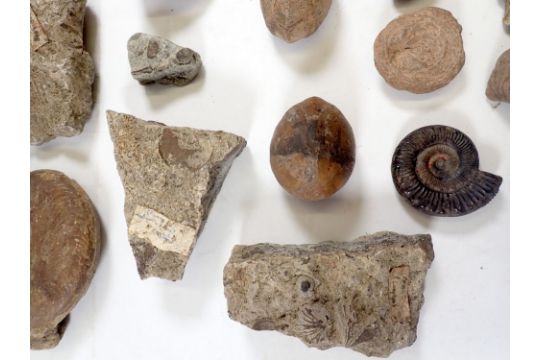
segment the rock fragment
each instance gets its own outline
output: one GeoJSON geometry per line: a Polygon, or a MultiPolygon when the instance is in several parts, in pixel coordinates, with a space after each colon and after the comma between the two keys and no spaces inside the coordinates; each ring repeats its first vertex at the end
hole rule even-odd
{"type": "Polygon", "coordinates": [[[316,31],[325,19],[332,4],[332,0],[261,0],[261,6],[266,25],[272,34],[279,37],[287,42],[292,43],[309,36],[316,31]]]}
{"type": "Polygon", "coordinates": [[[161,37],[142,33],[135,33],[128,41],[128,54],[131,71],[132,76],[143,85],[155,83],[170,85],[182,86],[187,84],[194,80],[199,73],[202,66],[201,58],[199,54],[188,48],[181,47],[170,41],[161,37]]]}
{"type": "Polygon", "coordinates": [[[510,26],[510,0],[506,0],[505,3],[505,12],[503,20],[503,23],[508,26],[510,26]]]}
{"type": "Polygon", "coordinates": [[[498,102],[503,102],[510,103],[510,49],[509,49],[502,54],[501,54],[497,61],[495,68],[493,70],[488,83],[486,91],[486,95],[490,100],[498,102]]]}
{"type": "Polygon", "coordinates": [[[465,61],[465,56],[461,34],[462,30],[461,26],[449,11],[434,7],[428,7],[409,14],[402,15],[389,23],[378,36],[374,45],[374,58],[377,69],[386,82],[398,90],[406,90],[410,92],[420,94],[432,92],[448,84],[461,70],[465,61]]]}
{"type": "Polygon", "coordinates": [[[236,245],[224,270],[224,284],[229,316],[233,319],[255,330],[275,330],[300,339],[308,346],[324,350],[336,346],[346,347],[370,356],[386,357],[396,350],[413,344],[416,339],[416,330],[423,301],[424,280],[434,256],[430,235],[407,236],[389,232],[381,232],[361,237],[350,243],[327,242],[315,245],[286,245],[262,244],[247,246],[236,245]]]}
{"type": "Polygon", "coordinates": [[[182,278],[187,261],[203,228],[212,205],[234,160],[244,149],[246,142],[242,137],[220,131],[210,131],[181,127],[170,127],[157,122],[141,120],[129,115],[108,111],[107,116],[112,140],[114,144],[117,168],[125,190],[125,216],[128,227],[128,236],[136,261],[139,274],[142,280],[152,276],[175,281],[182,278]]]}
{"type": "Polygon", "coordinates": [[[73,180],[58,171],[50,170],[37,170],[30,173],[30,227],[31,231],[30,248],[30,313],[31,317],[30,344],[32,349],[45,349],[55,347],[60,341],[65,330],[69,314],[88,289],[96,268],[101,248],[101,237],[100,226],[96,211],[84,190],[73,180]]]}
{"type": "Polygon", "coordinates": [[[84,49],[83,38],[83,28],[86,5],[86,0],[30,0],[30,7],[30,106],[30,142],[34,145],[38,145],[60,136],[74,136],[80,134],[91,113],[93,103],[92,90],[95,74],[93,61],[89,53],[84,49]]]}

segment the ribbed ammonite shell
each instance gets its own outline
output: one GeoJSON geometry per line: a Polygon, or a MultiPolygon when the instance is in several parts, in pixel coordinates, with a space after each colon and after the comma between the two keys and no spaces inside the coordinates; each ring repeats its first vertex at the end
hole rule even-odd
{"type": "Polygon", "coordinates": [[[486,95],[490,100],[510,103],[510,49],[501,54],[497,61],[496,65],[492,72],[486,90],[486,95]]]}
{"type": "Polygon", "coordinates": [[[355,161],[355,143],[352,128],[338,108],[318,97],[311,97],[294,106],[287,111],[275,129],[270,148],[270,160],[273,173],[282,187],[295,197],[304,200],[321,200],[330,197],[346,183],[352,172],[355,161]]]}
{"type": "Polygon", "coordinates": [[[432,92],[448,84],[461,70],[465,61],[465,56],[461,34],[462,27],[449,11],[434,7],[428,7],[418,11],[398,17],[387,25],[378,36],[374,45],[374,58],[376,67],[388,84],[397,89],[419,94],[432,92]]]}
{"type": "Polygon", "coordinates": [[[413,207],[427,214],[437,216],[461,216],[472,212],[484,206],[495,197],[502,182],[501,177],[479,170],[479,160],[476,148],[472,141],[463,133],[451,127],[435,125],[421,128],[414,131],[405,137],[396,148],[392,162],[392,175],[397,191],[409,201],[413,207]]]}
{"type": "Polygon", "coordinates": [[[38,170],[30,173],[30,222],[31,227],[30,260],[31,285],[30,290],[30,315],[31,327],[30,341],[32,349],[43,349],[57,346],[64,332],[68,315],[85,293],[95,272],[101,245],[100,226],[96,212],[90,200],[82,188],[77,183],[60,172],[52,170],[38,170]]]}

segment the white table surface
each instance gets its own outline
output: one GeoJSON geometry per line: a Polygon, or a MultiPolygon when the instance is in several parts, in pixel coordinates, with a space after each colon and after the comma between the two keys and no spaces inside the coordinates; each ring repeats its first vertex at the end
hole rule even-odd
{"type": "Polygon", "coordinates": [[[491,106],[484,94],[487,81],[498,56],[509,47],[509,34],[502,26],[503,0],[470,0],[407,1],[336,0],[321,28],[309,39],[290,45],[272,36],[264,24],[258,0],[88,0],[88,45],[98,70],[96,102],[91,118],[81,136],[59,139],[31,150],[31,169],[58,169],[79,182],[93,200],[102,220],[105,248],[90,289],[73,311],[64,337],[56,349],[31,352],[32,359],[296,359],[363,359],[364,355],[342,347],[323,351],[306,347],[300,340],[270,331],[256,332],[228,318],[221,273],[234,245],[270,242],[285,244],[315,243],[326,240],[349,241],[362,234],[390,230],[406,234],[431,233],[436,256],[426,280],[425,296],[415,345],[392,353],[392,360],[508,359],[509,353],[509,105],[491,106]],[[123,209],[124,193],[117,171],[105,116],[106,109],[129,113],[146,120],[157,120],[170,125],[229,131],[246,137],[248,145],[231,170],[209,216],[208,222],[188,263],[183,281],[171,282],[159,279],[140,280],[128,241],[123,209]],[[505,178],[499,193],[490,204],[476,212],[460,218],[434,218],[419,213],[402,200],[393,186],[390,170],[391,157],[398,142],[412,130],[431,123],[454,126],[469,135],[479,149],[481,168],[505,178]],[[315,94],[338,106],[353,126],[357,144],[356,165],[349,183],[329,201],[312,204],[294,200],[279,187],[269,167],[269,146],[274,127],[289,107],[315,94]],[[379,31],[397,15],[425,5],[436,5],[451,11],[463,26],[463,38],[467,60],[462,72],[445,88],[427,95],[413,95],[391,89],[379,75],[373,63],[373,42],[379,31]],[[158,34],[201,53],[205,70],[193,84],[182,88],[155,86],[143,87],[130,77],[126,41],[135,32],[158,34]]]}

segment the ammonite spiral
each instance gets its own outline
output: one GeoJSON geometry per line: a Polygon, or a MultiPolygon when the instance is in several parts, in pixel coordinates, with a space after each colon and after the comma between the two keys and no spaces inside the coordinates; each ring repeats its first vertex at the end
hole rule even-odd
{"type": "Polygon", "coordinates": [[[465,56],[461,34],[462,28],[450,12],[436,7],[428,7],[412,13],[401,16],[390,22],[379,34],[374,45],[374,57],[376,67],[388,84],[397,89],[419,94],[432,92],[448,84],[460,71],[464,64],[465,56]]]}
{"type": "Polygon", "coordinates": [[[68,315],[84,294],[89,286],[95,271],[101,248],[101,237],[100,226],[97,214],[90,200],[82,188],[74,181],[58,171],[50,170],[32,171],[30,177],[30,223],[31,229],[30,252],[30,323],[31,327],[30,344],[32,349],[42,349],[56,347],[64,332],[68,315]]]}
{"type": "Polygon", "coordinates": [[[437,216],[461,216],[472,212],[484,206],[494,198],[502,182],[501,177],[479,170],[479,160],[476,148],[472,141],[463,133],[451,127],[435,125],[421,128],[414,131],[404,138],[397,147],[393,156],[392,165],[392,175],[397,191],[409,201],[413,207],[427,214],[437,216]]]}

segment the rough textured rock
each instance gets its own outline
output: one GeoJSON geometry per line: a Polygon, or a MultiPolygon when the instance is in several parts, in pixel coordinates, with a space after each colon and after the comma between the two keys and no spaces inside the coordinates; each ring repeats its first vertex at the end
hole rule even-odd
{"type": "Polygon", "coordinates": [[[200,55],[191,49],[181,47],[166,39],[156,36],[140,33],[135,33],[128,41],[128,54],[131,71],[132,76],[143,85],[155,83],[180,86],[186,85],[196,78],[200,71],[202,64],[200,55]]]}
{"type": "Polygon", "coordinates": [[[502,182],[501,177],[479,170],[479,158],[477,150],[473,142],[465,134],[458,130],[447,126],[434,125],[421,128],[412,132],[401,141],[394,153],[392,163],[392,175],[395,186],[399,193],[409,201],[412,206],[428,215],[452,217],[466,215],[488,204],[496,195],[502,182]]]}
{"type": "Polygon", "coordinates": [[[355,143],[353,131],[350,125],[338,108],[318,97],[311,97],[294,106],[287,111],[275,129],[270,148],[270,161],[273,172],[281,186],[291,194],[303,200],[319,200],[328,198],[340,189],[348,180],[353,170],[355,161],[355,143]]]}
{"type": "Polygon", "coordinates": [[[31,231],[30,248],[30,316],[31,320],[30,341],[31,349],[44,349],[56,346],[61,339],[67,324],[68,315],[88,289],[96,268],[101,248],[101,235],[99,221],[95,210],[88,196],[77,183],[60,172],[52,170],[37,170],[30,173],[30,227],[31,231]]]}
{"type": "Polygon", "coordinates": [[[349,243],[328,242],[315,245],[287,245],[261,244],[249,246],[236,246],[224,270],[224,284],[230,318],[256,330],[276,330],[288,335],[297,337],[309,346],[324,349],[339,346],[347,347],[370,356],[386,357],[395,350],[411,345],[416,339],[416,329],[423,300],[424,279],[434,257],[430,235],[405,236],[389,232],[382,232],[363,237],[349,243]]]}
{"type": "Polygon", "coordinates": [[[93,104],[92,89],[95,73],[93,61],[88,52],[84,50],[83,37],[83,27],[86,5],[86,0],[30,0],[30,7],[30,81],[30,144],[38,145],[51,140],[59,136],[72,136],[80,134],[91,113],[93,104]]]}
{"type": "Polygon", "coordinates": [[[242,137],[220,131],[208,131],[182,127],[169,127],[157,122],[141,120],[129,115],[108,111],[107,114],[111,137],[114,144],[117,168],[125,190],[125,216],[128,227],[128,236],[137,264],[139,275],[143,279],[153,276],[171,280],[177,280],[182,278],[187,261],[202,230],[212,205],[234,160],[244,149],[246,142],[242,137]]]}
{"type": "Polygon", "coordinates": [[[436,7],[429,7],[401,16],[390,22],[377,37],[374,46],[374,54],[375,64],[379,72],[387,82],[394,88],[420,94],[434,91],[448,84],[461,70],[465,61],[465,56],[461,34],[462,28],[450,12],[436,7]]]}
{"type": "Polygon", "coordinates": [[[290,43],[300,40],[309,36],[317,30],[326,17],[331,6],[333,0],[261,0],[261,6],[263,15],[267,26],[271,33],[290,43]]]}
{"type": "Polygon", "coordinates": [[[506,0],[505,3],[505,12],[503,20],[503,23],[508,26],[510,26],[510,0],[506,0]]]}
{"type": "Polygon", "coordinates": [[[510,103],[510,49],[509,49],[502,54],[501,54],[497,61],[495,68],[493,70],[488,83],[486,91],[486,95],[490,100],[500,102],[505,102],[510,103]]]}

